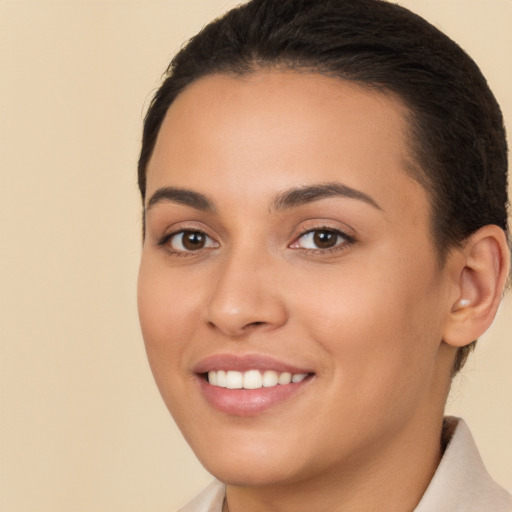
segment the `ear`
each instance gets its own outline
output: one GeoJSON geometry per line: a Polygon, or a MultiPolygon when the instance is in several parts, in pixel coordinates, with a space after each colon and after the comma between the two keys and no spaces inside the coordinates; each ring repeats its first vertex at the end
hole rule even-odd
{"type": "Polygon", "coordinates": [[[457,295],[444,330],[444,342],[454,347],[461,347],[467,345],[481,336],[491,324],[495,316],[502,297],[510,270],[510,254],[505,233],[502,229],[494,225],[486,225],[473,234],[467,241],[461,251],[459,262],[456,269],[457,295]]]}

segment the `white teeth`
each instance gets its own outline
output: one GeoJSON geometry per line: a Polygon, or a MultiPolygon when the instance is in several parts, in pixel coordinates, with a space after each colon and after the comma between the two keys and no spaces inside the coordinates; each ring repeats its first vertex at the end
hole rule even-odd
{"type": "Polygon", "coordinates": [[[216,379],[216,385],[220,387],[226,387],[226,372],[221,370],[222,371],[214,372],[217,374],[216,379]]]}
{"type": "Polygon", "coordinates": [[[256,370],[251,370],[244,372],[230,370],[226,371],[222,370],[216,371],[208,371],[208,381],[211,385],[231,389],[258,389],[264,387],[273,387],[279,385],[286,385],[292,383],[298,383],[304,380],[309,375],[305,373],[299,374],[292,374],[288,372],[283,372],[279,373],[272,370],[267,370],[263,372],[256,370]]]}
{"type": "Polygon", "coordinates": [[[272,387],[277,385],[278,383],[278,376],[277,372],[270,370],[268,370],[264,372],[263,377],[263,387],[272,387]]]}
{"type": "Polygon", "coordinates": [[[257,370],[251,370],[243,373],[243,389],[257,389],[262,387],[262,377],[261,373],[257,370]]]}
{"type": "Polygon", "coordinates": [[[241,372],[235,371],[227,371],[226,374],[226,387],[229,389],[242,389],[243,387],[243,375],[241,372]]]}
{"type": "Polygon", "coordinates": [[[285,385],[291,383],[292,378],[292,374],[288,372],[282,372],[278,379],[278,383],[281,385],[285,385]]]}

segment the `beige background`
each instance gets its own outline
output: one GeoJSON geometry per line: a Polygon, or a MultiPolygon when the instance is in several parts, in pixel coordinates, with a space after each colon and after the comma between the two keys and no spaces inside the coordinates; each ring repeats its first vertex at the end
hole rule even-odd
{"type": "MultiPolygon", "coordinates": [[[[0,356],[0,508],[1,512],[113,512],[172,511],[210,480],[189,451],[161,402],[148,369],[136,317],[135,289],[140,227],[135,168],[144,108],[172,53],[205,22],[238,2],[225,0],[122,1],[118,0],[44,1],[0,0],[0,230],[1,349],[0,356]]],[[[454,386],[449,410],[468,419],[488,466],[499,482],[512,489],[512,298],[507,299],[491,332],[483,340],[463,376],[454,386]]],[[[512,58],[512,0],[412,0],[399,2],[424,15],[458,40],[480,63],[503,106],[508,124],[512,128],[512,58]]]]}

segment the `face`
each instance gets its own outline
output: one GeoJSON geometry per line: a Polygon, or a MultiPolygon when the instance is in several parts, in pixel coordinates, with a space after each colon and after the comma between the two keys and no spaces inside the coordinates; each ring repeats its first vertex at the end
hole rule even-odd
{"type": "Polygon", "coordinates": [[[449,280],[438,259],[430,229],[430,213],[427,193],[405,170],[412,162],[406,142],[405,109],[396,98],[319,75],[288,72],[261,72],[246,77],[212,76],[199,80],[179,95],[168,111],[147,170],[146,229],[139,278],[139,314],[149,359],[159,390],[183,434],[207,469],[224,482],[251,485],[298,482],[334,471],[344,471],[419,433],[443,407],[449,372],[441,362],[443,329],[450,292],[449,280]]]}

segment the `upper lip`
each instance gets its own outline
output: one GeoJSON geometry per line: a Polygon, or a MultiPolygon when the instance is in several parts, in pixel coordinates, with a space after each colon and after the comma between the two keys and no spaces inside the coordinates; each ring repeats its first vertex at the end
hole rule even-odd
{"type": "Polygon", "coordinates": [[[313,373],[312,370],[306,367],[299,366],[282,361],[271,356],[256,354],[246,354],[242,355],[236,354],[221,353],[206,357],[197,363],[193,369],[194,373],[199,374],[207,373],[208,371],[229,370],[239,371],[258,370],[273,370],[279,372],[287,372],[295,374],[313,373]]]}

